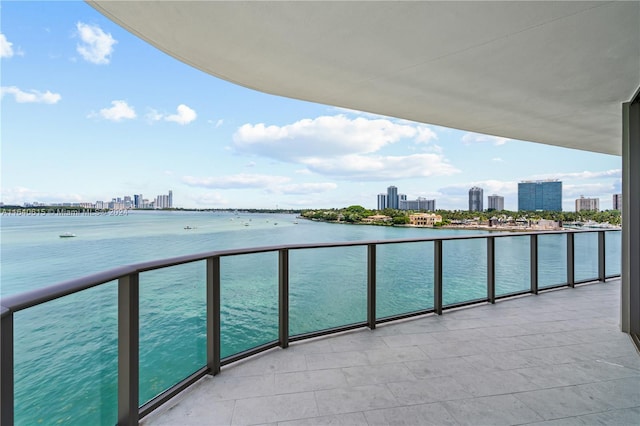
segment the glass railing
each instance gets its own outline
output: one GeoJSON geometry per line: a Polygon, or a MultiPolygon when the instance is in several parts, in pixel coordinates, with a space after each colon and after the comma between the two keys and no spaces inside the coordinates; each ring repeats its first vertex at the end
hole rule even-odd
{"type": "Polygon", "coordinates": [[[496,299],[587,282],[603,281],[620,275],[621,232],[617,230],[487,234],[471,236],[275,246],[210,252],[126,266],[42,289],[2,299],[0,366],[1,424],[77,423],[82,424],[136,424],[139,419],[206,374],[218,374],[222,366],[277,346],[287,348],[290,342],[361,327],[375,328],[376,324],[428,313],[440,314],[447,309],[475,303],[494,303],[496,299]]]}

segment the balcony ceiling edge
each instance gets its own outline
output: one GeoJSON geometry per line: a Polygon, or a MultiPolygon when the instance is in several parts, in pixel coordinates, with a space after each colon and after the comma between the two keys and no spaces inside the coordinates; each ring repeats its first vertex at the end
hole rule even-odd
{"type": "Polygon", "coordinates": [[[621,103],[628,101],[640,84],[640,2],[445,2],[260,2],[128,1],[88,0],[89,4],[114,22],[173,57],[218,78],[270,94],[503,137],[621,156],[621,103]]]}

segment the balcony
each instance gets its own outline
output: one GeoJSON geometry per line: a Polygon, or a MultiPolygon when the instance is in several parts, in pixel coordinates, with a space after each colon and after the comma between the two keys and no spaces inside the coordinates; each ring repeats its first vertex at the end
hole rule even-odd
{"type": "Polygon", "coordinates": [[[275,349],[223,368],[218,377],[207,376],[143,420],[144,425],[261,424],[270,423],[304,425],[340,424],[357,425],[403,424],[410,425],[476,425],[523,424],[557,420],[559,424],[595,424],[630,425],[640,423],[640,359],[627,335],[618,329],[620,281],[613,281],[542,293],[535,297],[523,297],[451,311],[442,316],[432,315],[378,327],[375,331],[363,330],[292,344],[287,350],[275,349]]]}
{"type": "MultiPolygon", "coordinates": [[[[101,364],[92,369],[107,369],[105,376],[86,380],[88,389],[97,380],[98,390],[87,390],[73,401],[61,398],[67,405],[86,405],[120,424],[136,424],[140,418],[149,423],[258,423],[306,419],[313,424],[334,421],[387,423],[397,417],[423,416],[457,423],[474,422],[490,408],[487,423],[531,422],[591,414],[638,417],[638,358],[627,335],[618,332],[619,260],[620,231],[547,232],[279,246],[211,252],[127,266],[2,300],[2,424],[20,423],[30,394],[23,389],[30,373],[20,370],[20,386],[14,386],[14,347],[22,344],[22,355],[50,351],[37,343],[25,353],[25,333],[20,333],[22,314],[35,310],[71,312],[82,309],[97,313],[92,323],[78,325],[78,330],[61,338],[64,350],[75,341],[99,354],[101,364]],[[156,288],[154,282],[170,275],[172,285],[203,281],[203,293],[193,292],[196,302],[188,318],[177,317],[170,303],[177,299],[172,287],[156,288]],[[269,302],[251,307],[229,309],[230,301],[246,298],[248,293],[234,294],[233,276],[241,275],[266,291],[259,299],[269,302]],[[167,378],[158,377],[165,367],[146,355],[159,350],[182,370],[167,378]],[[105,291],[91,303],[76,299],[76,305],[60,306],[55,303],[96,291],[105,291]],[[234,313],[245,321],[237,325],[243,332],[230,331],[229,319],[234,313]],[[316,292],[331,280],[342,283],[339,291],[316,292]],[[306,265],[323,265],[320,276],[304,275],[306,265]],[[107,347],[96,346],[94,333],[106,333],[107,347]],[[249,327],[262,331],[256,341],[246,337],[249,327]],[[174,342],[184,334],[193,339],[183,347],[174,342]],[[460,247],[471,245],[472,256],[460,256],[460,247]],[[153,327],[164,336],[159,342],[149,337],[153,327]],[[416,285],[411,292],[401,286],[411,280],[416,285]],[[196,324],[193,336],[186,326],[196,324]],[[254,319],[266,313],[264,322],[254,319]],[[472,284],[462,292],[463,282],[472,284]]],[[[51,372],[61,382],[76,374],[71,363],[66,370],[51,372]]],[[[47,418],[49,412],[35,414],[47,418]]]]}

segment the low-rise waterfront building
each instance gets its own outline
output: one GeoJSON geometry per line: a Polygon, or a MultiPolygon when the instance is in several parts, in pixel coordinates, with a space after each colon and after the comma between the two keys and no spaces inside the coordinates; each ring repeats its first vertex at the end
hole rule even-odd
{"type": "Polygon", "coordinates": [[[364,223],[387,222],[391,222],[392,220],[393,219],[389,216],[383,215],[373,215],[362,219],[361,221],[364,223]]]}
{"type": "Polygon", "coordinates": [[[433,213],[419,213],[417,214],[413,214],[409,216],[410,225],[415,226],[428,226],[432,227],[437,223],[442,223],[442,215],[437,215],[433,213]]]}

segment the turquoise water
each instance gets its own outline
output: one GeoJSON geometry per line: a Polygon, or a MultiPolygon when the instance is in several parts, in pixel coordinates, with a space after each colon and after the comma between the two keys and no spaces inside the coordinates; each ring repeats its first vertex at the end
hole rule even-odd
{"type": "MultiPolygon", "coordinates": [[[[1,292],[3,296],[41,287],[125,264],[221,249],[244,248],[287,243],[312,243],[476,234],[480,231],[442,230],[340,225],[298,220],[292,215],[185,212],[131,212],[125,216],[1,216],[1,292]],[[74,238],[58,238],[64,231],[78,235],[74,238]]],[[[15,314],[15,365],[16,424],[114,424],[116,420],[117,356],[117,283],[113,282],[15,314]]],[[[140,400],[141,404],[206,364],[205,261],[140,274],[140,400]]],[[[366,320],[366,247],[290,250],[290,335],[294,335],[366,320]]],[[[264,253],[221,258],[221,305],[222,357],[278,339],[277,253],[264,253]]],[[[379,318],[433,307],[433,243],[378,245],[377,250],[377,314],[379,318]]],[[[443,241],[443,297],[445,305],[486,296],[486,240],[443,241]]],[[[529,288],[529,237],[496,238],[496,292],[501,295],[529,288]]],[[[566,237],[552,235],[539,237],[540,265],[540,287],[563,283],[566,279],[566,237]]],[[[576,281],[597,276],[597,234],[575,235],[576,281]]],[[[607,233],[607,274],[617,274],[620,269],[620,233],[607,233]]]]}

